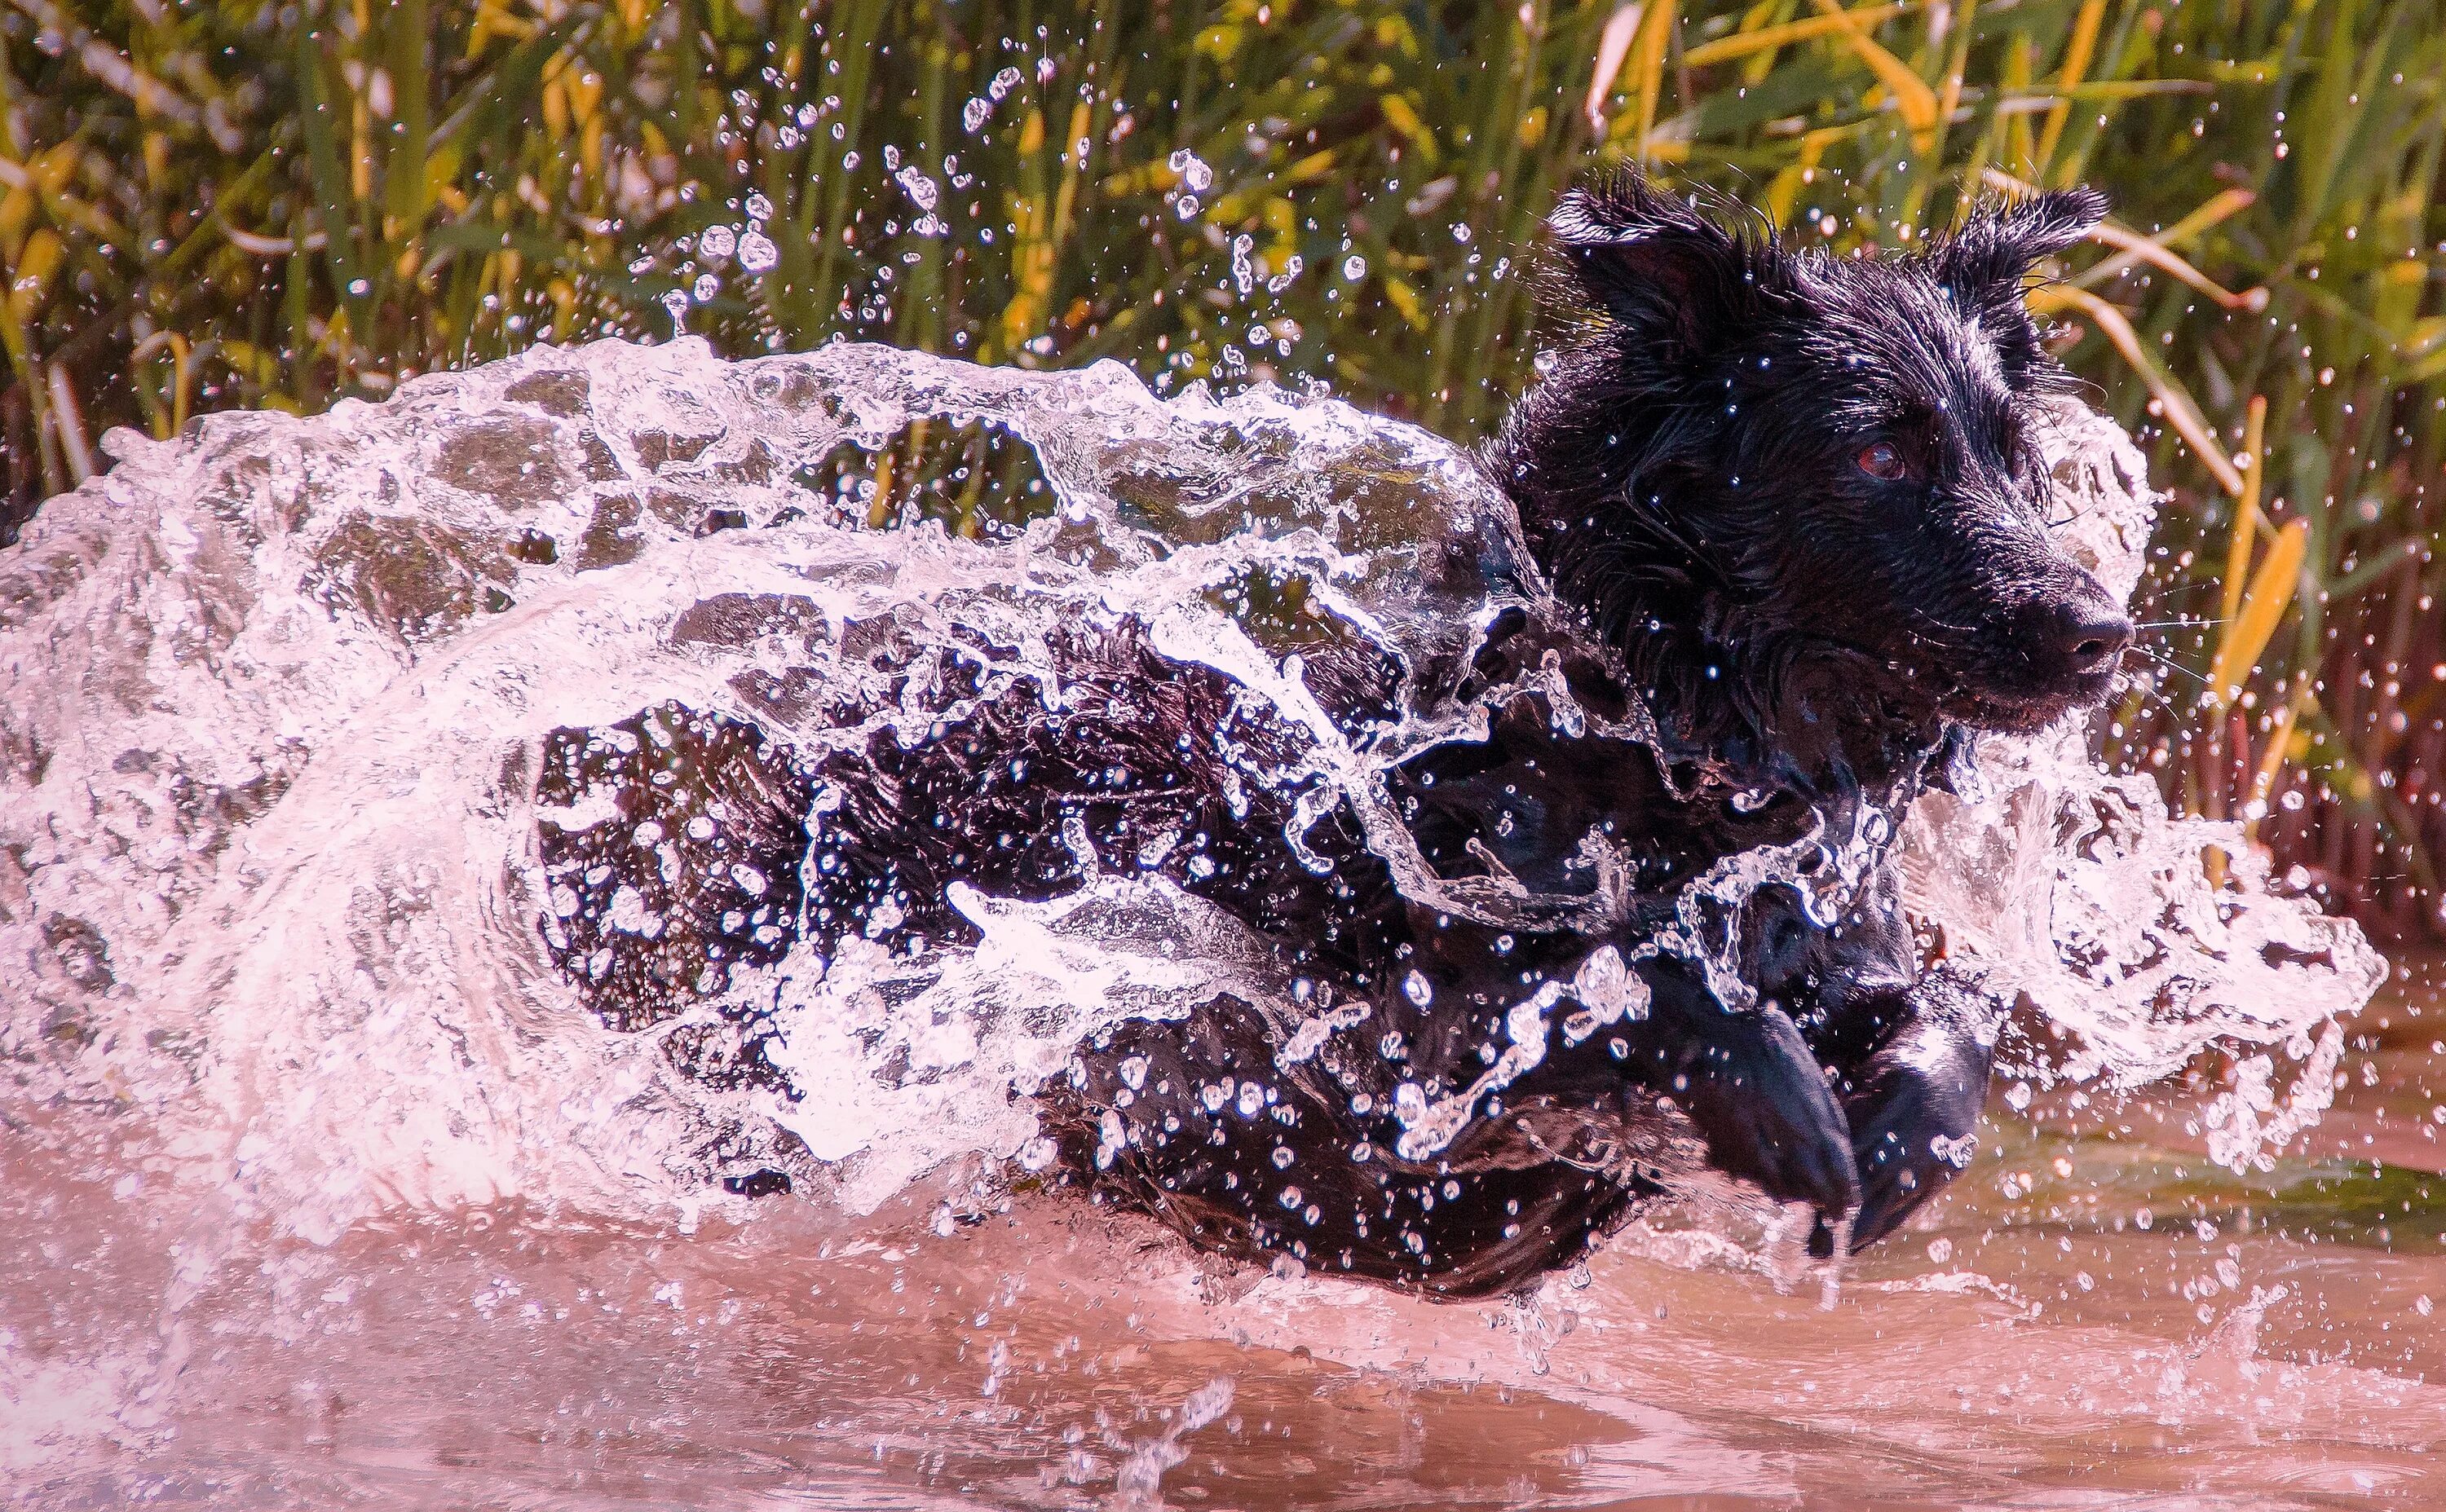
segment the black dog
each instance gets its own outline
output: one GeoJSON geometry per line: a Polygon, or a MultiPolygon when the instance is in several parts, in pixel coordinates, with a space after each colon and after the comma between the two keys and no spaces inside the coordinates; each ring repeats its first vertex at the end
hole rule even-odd
{"type": "MultiPolygon", "coordinates": [[[[973,940],[947,888],[1044,899],[1103,867],[1157,871],[1268,939],[1316,1032],[1303,1036],[1261,1005],[1223,1001],[1180,1021],[1132,1021],[1091,1045],[1041,1098],[1068,1175],[1208,1244],[1458,1297],[1500,1290],[1569,1260],[1701,1163],[1819,1213],[1818,1251],[1884,1235],[1957,1169],[1983,1102],[2001,1007],[1918,956],[1885,850],[1905,808],[1964,754],[1972,729],[2030,729],[2103,696],[2131,629],[2104,590],[2048,540],[2033,401],[2060,378],[2021,303],[2029,266],[2078,238],[2103,208],[2085,191],[1985,211],[1921,254],[1868,261],[1787,252],[1628,178],[1566,197],[1552,223],[1578,304],[1575,337],[1485,456],[1554,592],[1552,616],[1508,612],[1451,688],[1418,688],[1383,654],[1326,645],[1306,659],[1305,681],[1345,728],[1361,732],[1402,694],[1489,706],[1488,738],[1437,744],[1391,771],[1387,794],[1402,833],[1389,838],[1348,804],[1316,817],[1263,774],[1294,766],[1306,736],[1251,712],[1228,678],[1158,656],[1134,623],[1061,638],[1059,708],[1025,679],[995,696],[972,668],[965,718],[914,748],[889,737],[800,765],[747,723],[683,711],[639,715],[622,738],[565,731],[547,754],[538,797],[555,804],[607,784],[621,805],[614,824],[541,833],[545,868],[573,902],[544,923],[554,953],[624,1028],[675,1014],[723,961],[772,961],[798,937],[973,940]],[[637,887],[664,927],[651,942],[604,923],[616,887],[637,887]],[[651,874],[630,834],[647,820],[702,849],[651,874]],[[1509,913],[1440,906],[1437,887],[1522,901],[1509,913]],[[730,817],[721,829],[685,823],[709,793],[730,817]],[[1779,853],[1797,880],[1743,869],[1779,853]],[[1395,851],[1428,870],[1399,886],[1395,851]],[[723,880],[749,862],[753,896],[723,880]]],[[[769,1079],[753,1024],[690,1041],[715,1073],[769,1079]]]]}

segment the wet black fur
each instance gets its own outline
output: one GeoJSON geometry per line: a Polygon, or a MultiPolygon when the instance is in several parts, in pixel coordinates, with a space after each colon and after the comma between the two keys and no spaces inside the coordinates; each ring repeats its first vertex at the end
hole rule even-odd
{"type": "MultiPolygon", "coordinates": [[[[1831,830],[1886,835],[1980,728],[2028,728],[2100,695],[2128,628],[2100,588],[2048,542],[2029,401],[2057,378],[2020,303],[2023,272],[2098,217],[2095,196],[2064,194],[1983,214],[1922,255],[1870,262],[1789,253],[1629,178],[1567,197],[1552,224],[1575,300],[1571,342],[1487,453],[1560,600],[1549,621],[1515,612],[1496,625],[1461,687],[1407,689],[1423,700],[1498,690],[1490,738],[1436,746],[1394,771],[1389,796],[1439,876],[1590,899],[1590,911],[1498,930],[1405,898],[1346,806],[1326,812],[1298,855],[1284,838],[1296,795],[1251,777],[1293,764],[1306,737],[1252,715],[1221,675],[1164,661],[1131,622],[1057,641],[1065,696],[1052,712],[1030,681],[988,694],[983,662],[950,673],[969,711],[932,739],[802,759],[738,720],[652,710],[612,734],[571,732],[546,758],[547,802],[608,784],[622,807],[613,825],[541,833],[546,870],[569,892],[544,924],[555,954],[627,1026],[676,1015],[733,960],[771,960],[792,935],[957,943],[974,933],[944,899],[954,880],[1004,896],[1055,897],[1096,869],[1157,871],[1262,935],[1307,1013],[1364,1004],[1365,1016],[1299,1061],[1282,1055],[1290,1027],[1259,1003],[1217,1002],[1179,1022],[1133,1022],[1090,1046],[1041,1098],[1068,1178],[1159,1218],[1203,1245],[1457,1297],[1502,1290],[1559,1265],[1703,1165],[1878,1238],[1947,1179],[1983,1102],[2000,1006],[1919,959],[1889,864],[1873,868],[1823,926],[1782,887],[1696,922],[1737,948],[1755,1004],[1722,1002],[1670,955],[1640,962],[1649,1014],[1574,1036],[1566,998],[1538,1065],[1479,1104],[1450,1146],[1404,1161],[1393,1105],[1406,1083],[1434,1097],[1465,1087],[1506,1044],[1505,1011],[1609,942],[1628,954],[1673,924],[1683,886],[1730,855],[1831,830]],[[752,889],[693,852],[656,871],[628,837],[647,818],[680,836],[706,791],[727,795],[711,845],[755,852],[752,889]],[[613,887],[640,887],[664,933],[647,943],[603,924],[613,887]],[[1576,734],[1533,674],[1552,663],[1590,725],[1576,734]],[[1894,446],[1904,476],[1879,480],[1858,464],[1874,444],[1894,446]],[[1628,870],[1602,878],[1584,841],[1594,831],[1628,870]]],[[[1408,674],[1378,656],[1327,648],[1308,659],[1308,682],[1358,733],[1408,674]]],[[[722,1076],[771,1081],[751,1023],[706,1058],[722,1076]]]]}
{"type": "Polygon", "coordinates": [[[1985,210],[1923,253],[1869,260],[1785,250],[1756,229],[1731,228],[1633,177],[1566,197],[1551,227],[1581,320],[1545,380],[1518,402],[1489,456],[1559,594],[1583,606],[1670,721],[1696,741],[1782,745],[1797,764],[1929,744],[1946,722],[2021,729],[2046,723],[2071,700],[2096,701],[2113,672],[2112,655],[2083,673],[2065,665],[2056,630],[2092,618],[2116,651],[2129,628],[2099,588],[2048,540],[2033,401],[2065,383],[2023,306],[2023,278],[2035,259],[2069,247],[2103,212],[2099,196],[2074,190],[1985,210]],[[1864,447],[1891,444],[1908,472],[1886,482],[1856,465],[1864,447]]]}

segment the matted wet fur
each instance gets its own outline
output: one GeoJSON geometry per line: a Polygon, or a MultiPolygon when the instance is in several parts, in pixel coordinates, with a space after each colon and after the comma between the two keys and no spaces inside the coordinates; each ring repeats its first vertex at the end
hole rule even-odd
{"type": "MultiPolygon", "coordinates": [[[[2096,222],[2103,202],[2082,190],[1985,209],[1922,252],[1868,260],[1794,252],[1627,176],[1565,196],[1551,223],[1570,306],[1558,358],[1484,454],[1558,599],[1555,618],[1499,621],[1461,688],[1406,690],[1419,699],[1505,689],[1487,738],[1436,745],[1389,774],[1391,794],[1425,861],[1444,878],[1510,876],[1538,894],[1623,894],[1611,929],[1486,927],[1405,898],[1346,808],[1288,842],[1295,795],[1239,780],[1252,752],[1289,764],[1306,736],[1254,716],[1221,674],[1164,660],[1134,622],[1058,638],[1059,708],[1024,678],[918,747],[880,735],[864,750],[802,760],[735,719],[675,710],[640,714],[626,737],[566,731],[544,765],[552,803],[600,784],[620,805],[612,836],[650,818],[685,851],[687,793],[718,788],[752,857],[682,855],[658,883],[638,847],[543,826],[543,863],[582,903],[545,926],[555,955],[624,1027],[684,1012],[707,959],[766,959],[795,938],[962,943],[976,932],[945,900],[952,882],[1031,900],[1070,891],[1101,866],[1157,872],[1226,910],[1268,942],[1308,1009],[1364,1008],[1305,1055],[1286,1055],[1286,1025],[1229,1000],[1177,1022],[1133,1021],[1092,1042],[1041,1099],[1068,1177],[1214,1248],[1458,1297],[1503,1290],[1573,1260],[1648,1200],[1705,1167],[1819,1213],[1818,1250],[1886,1235],[1957,1169],[1984,1099],[2000,1007],[1913,948],[1890,857],[1871,867],[1831,913],[1775,885],[1714,924],[1738,944],[1742,1001],[1727,1001],[1669,953],[1631,964],[1646,1009],[1595,1027],[1556,1013],[1532,1067],[1500,1086],[1479,1080],[1507,1040],[1507,1011],[1611,944],[1626,958],[1670,922],[1685,885],[1734,855],[1825,831],[1884,838],[1981,729],[2030,729],[2102,696],[2131,630],[2117,606],[2048,537],[2035,401],[2060,380],[2021,302],[2024,274],[2096,222]],[[1402,1153],[1422,1100],[1473,1096],[1447,1143],[1402,1153]],[[665,928],[650,943],[603,923],[613,888],[635,885],[665,928]],[[1547,666],[1599,726],[1563,734],[1547,666]],[[623,760],[696,774],[681,782],[615,781],[623,760]],[[1612,870],[1590,862],[1590,835],[1605,836],[1612,870]]],[[[1402,670],[1377,655],[1328,647],[1307,659],[1306,681],[1334,718],[1358,730],[1395,696],[1402,670]]],[[[762,1024],[693,1043],[708,1074],[772,1082],[762,1024]]]]}

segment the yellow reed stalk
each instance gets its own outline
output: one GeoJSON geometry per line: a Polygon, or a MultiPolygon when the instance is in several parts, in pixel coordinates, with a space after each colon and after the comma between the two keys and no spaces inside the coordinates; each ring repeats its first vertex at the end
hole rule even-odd
{"type": "Polygon", "coordinates": [[[183,334],[174,331],[156,331],[136,345],[125,364],[131,372],[139,371],[157,354],[167,349],[172,358],[172,377],[168,405],[156,417],[155,439],[168,441],[185,427],[190,406],[190,389],[194,370],[192,347],[183,334]]]}
{"type": "Polygon", "coordinates": [[[2236,510],[2222,587],[2221,626],[2230,626],[2239,613],[2253,546],[2253,537],[2260,513],[2265,464],[2264,435],[2267,405],[2265,396],[2254,396],[2248,403],[2245,445],[2247,463],[2244,473],[2245,486],[2236,510]]]}
{"type": "Polygon", "coordinates": [[[1089,104],[1084,100],[1074,102],[1066,134],[1060,144],[1062,151],[1063,176],[1056,193],[1052,234],[1056,245],[1066,241],[1074,228],[1076,201],[1080,177],[1086,166],[1086,157],[1091,140],[1089,131],[1092,119],[1089,104]]]}
{"type": "MultiPolygon", "coordinates": [[[[2265,309],[2270,296],[2264,287],[2234,292],[2214,282],[2193,265],[2170,250],[2172,245],[2219,222],[2255,201],[2255,195],[2248,190],[2227,189],[2166,230],[2147,237],[2103,219],[2089,231],[2086,238],[2117,249],[2117,254],[2084,271],[2076,282],[2082,287],[2095,288],[2137,262],[2148,261],[2213,298],[2225,308],[2254,311],[2265,309]]],[[[1982,171],[1982,180],[1989,187],[2019,198],[2042,193],[2036,184],[1991,166],[1982,171]]]]}
{"type": "Polygon", "coordinates": [[[1668,37],[1679,8],[1670,0],[1648,0],[1631,48],[1630,65],[1634,72],[1636,114],[1636,146],[1640,156],[1646,157],[1661,91],[1663,67],[1668,37]]]}
{"type": "Polygon", "coordinates": [[[2267,555],[2250,580],[2239,614],[2225,626],[2210,673],[2210,695],[2219,709],[2230,707],[2239,696],[2242,682],[2250,675],[2299,587],[2307,536],[2307,522],[2296,517],[2277,532],[2267,555]]]}
{"type": "MultiPolygon", "coordinates": [[[[2212,280],[2187,260],[2168,250],[2158,238],[2143,236],[2103,221],[2090,231],[2089,238],[2117,249],[2124,267],[2135,261],[2147,261],[2209,296],[2226,309],[2254,312],[2267,308],[2270,294],[2264,286],[2238,292],[2228,289],[2212,280]]],[[[2094,269],[2083,280],[2093,285],[2105,281],[2094,269]]]]}
{"type": "MultiPolygon", "coordinates": [[[[1002,314],[1004,349],[1016,353],[1025,352],[1048,317],[1060,252],[1073,229],[1080,178],[1086,167],[1086,155],[1077,145],[1087,138],[1092,115],[1084,101],[1074,103],[1065,135],[1053,144],[1062,169],[1049,207],[1028,196],[1016,196],[1012,203],[1012,223],[1018,228],[1010,258],[1019,289],[1002,314]]],[[[1023,156],[1032,156],[1048,146],[1044,113],[1032,107],[1024,121],[1019,145],[1023,156]]]]}
{"type": "Polygon", "coordinates": [[[542,69],[542,83],[539,94],[540,110],[548,136],[555,142],[566,140],[571,124],[570,103],[563,78],[569,70],[571,56],[566,50],[554,54],[542,69]]]}
{"type": "Polygon", "coordinates": [[[1953,22],[1956,28],[1953,49],[1946,69],[1943,89],[1938,105],[1937,120],[1942,124],[1950,124],[1959,103],[1973,28],[1972,24],[1976,9],[1976,0],[1964,0],[1960,16],[1953,22]]]}
{"type": "Polygon", "coordinates": [[[1691,47],[1684,54],[1684,62],[1694,68],[1750,56],[1836,32],[1872,28],[1914,8],[1907,4],[1868,5],[1832,15],[1820,15],[1748,30],[1691,47]]]}
{"type": "Polygon", "coordinates": [[[60,363],[48,364],[47,376],[54,433],[73,482],[81,485],[91,476],[95,469],[81,413],[66,369],[60,363]]]}
{"type": "Polygon", "coordinates": [[[1606,134],[1605,103],[1618,79],[1642,18],[1643,7],[1635,0],[1617,7],[1600,34],[1590,88],[1584,103],[1584,113],[1592,133],[1601,138],[1606,134]]]}
{"type": "MultiPolygon", "coordinates": [[[[2160,250],[2170,250],[2255,203],[2256,195],[2248,189],[2229,188],[2214,196],[2172,225],[2141,240],[2160,250]]],[[[2136,248],[2120,252],[2085,271],[2080,278],[2084,285],[2094,286],[2118,274],[2147,255],[2136,248]]],[[[2246,291],[2240,298],[2248,298],[2253,291],[2246,291]]]]}
{"type": "MultiPolygon", "coordinates": [[[[1310,182],[1324,177],[1333,170],[1335,156],[1334,149],[1328,148],[1304,158],[1292,164],[1287,175],[1288,181],[1294,184],[1310,182]]],[[[1168,179],[1178,177],[1158,160],[1153,166],[1161,170],[1168,179]]]]}
{"type": "MultiPolygon", "coordinates": [[[[2105,0],[2085,0],[2077,15],[2057,88],[2061,95],[2082,83],[2090,63],[2105,9],[2105,0]]],[[[2053,159],[2069,117],[2071,99],[2060,99],[2049,112],[2035,155],[2034,171],[2043,174],[2053,159]]]]}
{"type": "Polygon", "coordinates": [[[350,183],[352,196],[360,205],[372,199],[373,158],[372,121],[368,103],[363,93],[357,93],[352,84],[350,111],[350,183]]]}
{"type": "MultiPolygon", "coordinates": [[[[1738,75],[1740,87],[1758,87],[1773,71],[1778,56],[1776,50],[1769,48],[1751,52],[1741,58],[1738,75]]],[[[1758,0],[1743,12],[1736,29],[1741,33],[1753,33],[1768,26],[1773,18],[1790,9],[1782,0],[1758,0]]]]}
{"type": "Polygon", "coordinates": [[[1434,133],[1404,96],[1397,92],[1388,92],[1380,97],[1379,104],[1384,119],[1415,145],[1431,167],[1438,163],[1440,156],[1434,133]]]}
{"type": "MultiPolygon", "coordinates": [[[[1048,237],[1048,208],[1031,194],[1012,195],[1007,212],[1013,228],[1010,264],[1016,289],[1001,315],[1001,349],[1016,354],[1033,337],[1045,313],[1054,271],[1054,249],[1048,237]]],[[[1045,144],[1045,129],[1042,109],[1032,105],[1023,119],[1018,146],[1022,158],[1033,158],[1045,144]]]]}
{"type": "Polygon", "coordinates": [[[11,319],[21,324],[29,324],[44,303],[49,282],[65,259],[66,245],[49,228],[38,228],[26,240],[22,255],[8,269],[8,287],[4,298],[11,319]]]}
{"type": "Polygon", "coordinates": [[[1836,0],[1814,0],[1847,43],[1886,87],[1920,152],[1932,149],[1939,107],[1935,92],[1906,64],[1875,41],[1836,0]]]}
{"type": "Polygon", "coordinates": [[[190,417],[196,372],[195,354],[191,345],[182,333],[168,333],[174,361],[171,420],[173,436],[184,431],[190,417]]]}
{"type": "Polygon", "coordinates": [[[2245,808],[2244,831],[2245,843],[2255,843],[2260,818],[2287,756],[2296,724],[2305,703],[2316,702],[2305,681],[2278,711],[2251,784],[2248,806],[2245,808]]]}
{"type": "Polygon", "coordinates": [[[2090,318],[2141,377],[2158,401],[2168,422],[2193,450],[2228,493],[2242,494],[2244,479],[2214,437],[2186,389],[2150,357],[2126,315],[2118,308],[2085,289],[2060,284],[2034,288],[2028,297],[2032,308],[2044,312],[2075,308],[2090,318]]]}
{"type": "Polygon", "coordinates": [[[1769,188],[1766,207],[1769,219],[1778,226],[1788,223],[1800,188],[1811,179],[1812,172],[1819,166],[1830,140],[1823,131],[1809,133],[1800,138],[1798,154],[1778,174],[1769,188]]]}
{"type": "Polygon", "coordinates": [[[871,529],[886,528],[894,522],[896,512],[893,496],[896,457],[896,449],[887,447],[875,454],[874,481],[875,491],[870,500],[867,522],[871,529]]]}

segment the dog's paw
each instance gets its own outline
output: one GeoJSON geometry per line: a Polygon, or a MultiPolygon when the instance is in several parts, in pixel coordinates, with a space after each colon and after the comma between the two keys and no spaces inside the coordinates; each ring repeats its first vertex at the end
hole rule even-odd
{"type": "Polygon", "coordinates": [[[1975,1081],[1948,1069],[1932,1075],[1913,1068],[1894,1068],[1867,1094],[1852,1102],[1853,1144],[1863,1198],[1850,1239],[1854,1251],[1888,1235],[1966,1166],[1976,1142],[1975,1130],[1984,1102],[1986,1082],[1984,1064],[1975,1081]]]}
{"type": "Polygon", "coordinates": [[[1912,991],[1917,1017],[1873,1055],[1844,1099],[1864,1199],[1850,1239],[1855,1251],[1890,1233],[1969,1164],[1988,1086],[1995,1036],[2003,1007],[1971,984],[1933,972],[1912,991]]]}
{"type": "Polygon", "coordinates": [[[1755,1185],[1779,1203],[1806,1203],[1831,1220],[1851,1213],[1861,1202],[1861,1189],[1847,1116],[1797,1028],[1781,1011],[1769,1008],[1725,1017],[1678,1096],[1707,1143],[1711,1166],[1755,1185]]]}

